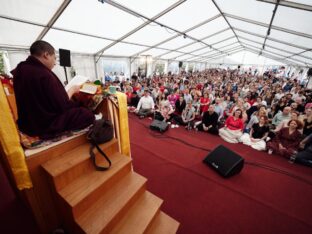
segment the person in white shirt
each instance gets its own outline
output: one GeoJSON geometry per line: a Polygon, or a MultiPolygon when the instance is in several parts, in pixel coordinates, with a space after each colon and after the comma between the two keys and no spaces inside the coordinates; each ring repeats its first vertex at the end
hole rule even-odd
{"type": "Polygon", "coordinates": [[[140,118],[143,118],[153,113],[154,111],[154,106],[155,106],[153,98],[150,95],[148,90],[144,90],[144,95],[141,97],[136,110],[135,111],[140,118]]]}

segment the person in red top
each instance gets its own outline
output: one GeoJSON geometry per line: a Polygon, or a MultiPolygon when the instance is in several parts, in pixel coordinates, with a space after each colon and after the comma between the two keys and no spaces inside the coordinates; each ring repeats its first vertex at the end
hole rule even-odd
{"type": "Polygon", "coordinates": [[[219,135],[226,141],[230,143],[237,143],[239,142],[239,138],[242,136],[243,132],[244,124],[242,118],[242,111],[241,109],[237,109],[234,113],[234,115],[232,116],[230,116],[226,119],[225,126],[219,130],[219,135]]]}
{"type": "Polygon", "coordinates": [[[210,103],[210,101],[207,93],[204,93],[204,96],[200,98],[200,113],[203,113],[207,111],[210,103]]]}

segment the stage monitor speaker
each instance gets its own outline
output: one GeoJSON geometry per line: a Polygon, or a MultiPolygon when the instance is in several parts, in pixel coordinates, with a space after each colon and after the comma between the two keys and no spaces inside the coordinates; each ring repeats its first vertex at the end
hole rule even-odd
{"type": "Polygon", "coordinates": [[[307,75],[308,77],[312,76],[312,68],[309,68],[308,73],[307,71],[307,75]]]}
{"type": "Polygon", "coordinates": [[[244,165],[244,159],[240,156],[234,152],[222,145],[220,145],[212,151],[203,161],[203,162],[211,167],[215,170],[222,176],[226,178],[234,175],[239,173],[242,169],[244,165]]]}
{"type": "Polygon", "coordinates": [[[67,67],[71,67],[70,51],[71,50],[59,49],[59,56],[60,62],[60,66],[67,67]]]}
{"type": "Polygon", "coordinates": [[[179,63],[179,67],[180,69],[183,65],[183,62],[181,60],[179,63]]]}

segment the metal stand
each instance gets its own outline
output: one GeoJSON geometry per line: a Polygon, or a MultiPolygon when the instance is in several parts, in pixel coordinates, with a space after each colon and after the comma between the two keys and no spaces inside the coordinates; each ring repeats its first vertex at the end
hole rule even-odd
{"type": "Polygon", "coordinates": [[[64,65],[64,69],[66,81],[64,83],[66,86],[68,83],[68,81],[66,68],[64,65]]]}

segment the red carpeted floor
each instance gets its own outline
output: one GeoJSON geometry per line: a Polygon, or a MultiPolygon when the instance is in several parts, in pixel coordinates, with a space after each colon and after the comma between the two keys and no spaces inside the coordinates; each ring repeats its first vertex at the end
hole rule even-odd
{"type": "MultiPolygon", "coordinates": [[[[200,132],[187,131],[183,128],[170,129],[162,135],[152,132],[147,128],[152,121],[148,119],[140,120],[135,116],[129,115],[131,147],[134,170],[148,178],[148,190],[165,200],[161,209],[181,223],[178,233],[183,234],[219,233],[223,234],[230,233],[248,234],[253,233],[290,233],[299,234],[312,233],[312,170],[306,167],[291,164],[283,158],[276,156],[270,156],[265,153],[256,151],[249,147],[239,144],[229,144],[223,141],[219,137],[200,132]],[[245,158],[246,162],[255,162],[275,168],[275,172],[260,167],[245,165],[241,173],[233,177],[226,179],[222,178],[201,162],[209,154],[205,150],[192,147],[188,144],[211,150],[221,143],[245,158]],[[169,136],[184,140],[184,143],[166,137],[169,136]]],[[[0,233],[38,233],[34,220],[29,211],[15,196],[7,181],[7,180],[0,166],[0,233]]]]}
{"type": "Polygon", "coordinates": [[[147,128],[152,121],[148,119],[140,120],[135,116],[129,115],[131,147],[134,170],[148,178],[148,190],[164,199],[163,210],[181,223],[178,233],[190,234],[209,233],[305,233],[312,233],[312,170],[303,166],[291,164],[283,158],[276,156],[270,156],[263,152],[259,152],[247,146],[240,144],[231,144],[224,142],[221,138],[205,133],[185,130],[184,128],[170,129],[162,135],[152,132],[147,128]],[[241,173],[225,180],[201,162],[209,153],[201,149],[191,147],[189,144],[210,150],[214,149],[217,145],[222,144],[244,157],[246,161],[268,166],[271,170],[256,166],[246,164],[241,173]],[[170,136],[185,141],[185,143],[165,137],[170,136]]]}

